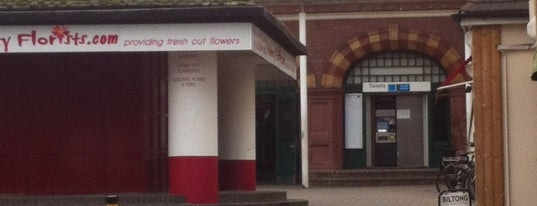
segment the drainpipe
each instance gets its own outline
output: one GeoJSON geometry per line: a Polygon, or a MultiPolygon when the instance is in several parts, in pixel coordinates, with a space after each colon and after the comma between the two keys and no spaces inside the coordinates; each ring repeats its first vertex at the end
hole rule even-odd
{"type": "Polygon", "coordinates": [[[509,143],[507,137],[509,133],[508,120],[508,116],[507,85],[507,74],[506,70],[507,66],[507,59],[506,55],[503,50],[500,50],[502,54],[501,66],[502,94],[502,100],[503,108],[502,114],[503,118],[502,123],[503,129],[504,163],[504,187],[505,191],[504,193],[505,201],[504,199],[505,206],[510,206],[510,191],[509,168],[509,143]]]}
{"type": "MultiPolygon", "coordinates": [[[[301,124],[301,165],[302,183],[303,187],[308,188],[309,186],[309,159],[308,126],[308,115],[307,92],[307,59],[306,55],[300,55],[300,102],[301,124]]],[[[306,18],[305,14],[302,8],[302,12],[299,13],[299,39],[302,44],[306,45],[306,18]]]]}

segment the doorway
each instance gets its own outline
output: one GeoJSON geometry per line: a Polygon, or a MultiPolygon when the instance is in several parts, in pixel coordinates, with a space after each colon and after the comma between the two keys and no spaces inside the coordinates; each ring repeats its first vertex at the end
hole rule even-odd
{"type": "Polygon", "coordinates": [[[372,148],[372,162],[374,167],[422,167],[426,166],[426,151],[425,147],[427,140],[424,128],[425,128],[424,115],[426,113],[424,105],[424,95],[420,94],[399,94],[395,95],[372,95],[370,99],[372,108],[371,112],[372,130],[371,138],[372,148]]]}
{"type": "Polygon", "coordinates": [[[298,149],[298,110],[296,94],[292,93],[270,93],[266,94],[256,94],[256,159],[257,179],[259,183],[266,184],[295,184],[299,165],[297,147],[298,149]]]}

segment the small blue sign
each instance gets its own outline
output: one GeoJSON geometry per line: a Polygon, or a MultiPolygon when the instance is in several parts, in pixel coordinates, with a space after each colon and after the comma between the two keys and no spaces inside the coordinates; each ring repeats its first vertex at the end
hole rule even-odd
{"type": "Polygon", "coordinates": [[[389,84],[388,87],[388,92],[396,92],[397,90],[396,89],[396,85],[392,84],[389,84]]]}
{"type": "Polygon", "coordinates": [[[397,91],[404,92],[409,92],[410,90],[410,84],[398,84],[397,87],[397,91]]]}

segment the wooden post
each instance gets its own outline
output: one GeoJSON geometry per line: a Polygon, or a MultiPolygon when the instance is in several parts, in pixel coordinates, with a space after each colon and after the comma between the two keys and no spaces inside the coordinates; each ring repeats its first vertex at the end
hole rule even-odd
{"type": "Polygon", "coordinates": [[[500,26],[481,26],[472,28],[473,38],[473,45],[472,49],[474,76],[474,89],[475,129],[476,182],[477,205],[497,206],[504,205],[503,143],[502,113],[501,66],[500,53],[496,48],[500,44],[501,30],[500,26]]]}

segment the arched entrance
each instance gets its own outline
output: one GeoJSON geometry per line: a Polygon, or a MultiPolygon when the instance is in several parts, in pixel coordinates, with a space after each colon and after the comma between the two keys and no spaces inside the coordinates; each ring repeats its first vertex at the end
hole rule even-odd
{"type": "MultiPolygon", "coordinates": [[[[464,61],[458,50],[450,45],[447,41],[437,36],[424,33],[413,29],[401,28],[397,25],[392,25],[385,29],[371,32],[351,40],[333,54],[321,75],[319,85],[316,90],[309,92],[310,122],[310,169],[321,169],[361,168],[366,166],[366,145],[362,141],[363,147],[347,149],[340,144],[345,141],[344,122],[340,121],[345,118],[344,108],[336,108],[344,104],[344,98],[346,91],[346,78],[352,68],[362,60],[373,54],[378,54],[382,52],[399,51],[405,51],[423,55],[436,62],[443,71],[442,74],[448,74],[464,61]]],[[[430,88],[426,90],[421,98],[425,105],[429,105],[428,109],[424,111],[427,118],[423,121],[432,121],[428,118],[439,112],[431,107],[433,97],[432,93],[439,84],[430,83],[430,88]]],[[[436,142],[432,141],[424,143],[430,153],[429,166],[437,165],[433,160],[440,155],[440,149],[450,143],[446,140],[436,142]]],[[[453,120],[447,120],[448,122],[431,123],[428,127],[433,127],[438,124],[451,126],[450,130],[456,130],[454,127],[465,126],[461,124],[453,124],[453,120]]],[[[461,81],[466,77],[460,74],[453,81],[461,81]]],[[[445,108],[455,107],[453,103],[447,102],[445,108]]],[[[396,80],[400,82],[410,82],[419,80],[396,80]]],[[[440,114],[448,116],[447,111],[441,111],[440,114]]],[[[433,135],[430,131],[427,135],[430,139],[433,135]]],[[[427,157],[423,158],[424,165],[426,165],[427,157]]],[[[418,81],[432,82],[424,79],[418,81]]],[[[368,125],[362,125],[364,130],[368,125]]]]}
{"type": "Polygon", "coordinates": [[[437,105],[431,102],[434,92],[431,93],[431,87],[435,87],[444,81],[447,75],[442,67],[433,59],[422,54],[406,51],[386,51],[379,53],[374,53],[364,58],[349,70],[345,83],[345,147],[346,153],[345,168],[378,167],[404,167],[409,168],[428,167],[430,157],[429,142],[435,143],[448,140],[449,129],[446,124],[439,124],[443,127],[431,127],[433,122],[443,122],[448,119],[449,115],[442,115],[448,112],[447,104],[437,105]],[[429,136],[437,137],[431,140],[429,136]],[[429,111],[442,111],[434,113],[429,111]]]}

